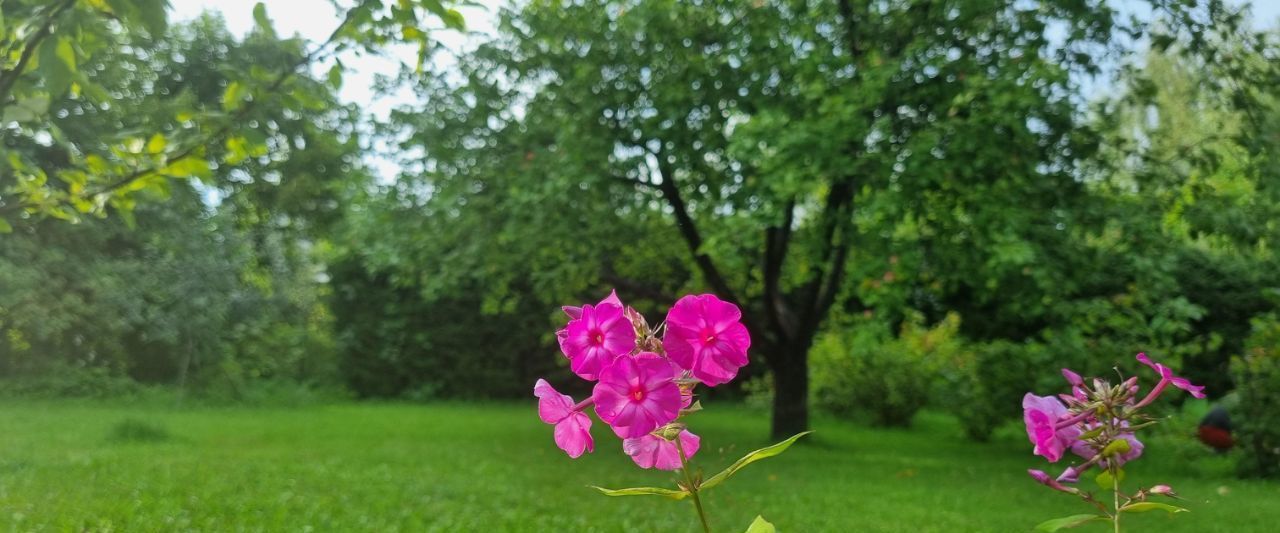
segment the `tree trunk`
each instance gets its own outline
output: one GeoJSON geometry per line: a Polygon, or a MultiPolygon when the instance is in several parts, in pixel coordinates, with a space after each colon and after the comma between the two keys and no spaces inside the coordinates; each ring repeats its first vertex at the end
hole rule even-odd
{"type": "Polygon", "coordinates": [[[778,364],[773,365],[774,383],[774,396],[771,431],[772,437],[777,440],[784,439],[809,429],[808,407],[808,393],[809,385],[807,347],[803,348],[788,346],[780,349],[784,352],[776,354],[775,360],[778,364]]]}

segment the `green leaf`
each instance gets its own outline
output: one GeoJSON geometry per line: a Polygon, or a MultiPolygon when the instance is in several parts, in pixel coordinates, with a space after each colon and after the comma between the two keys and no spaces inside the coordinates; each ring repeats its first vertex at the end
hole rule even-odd
{"type": "Polygon", "coordinates": [[[1171,514],[1182,512],[1189,512],[1189,510],[1184,508],[1163,503],[1153,502],[1136,502],[1125,505],[1120,508],[1120,512],[1138,513],[1156,510],[1164,510],[1171,514]]]}
{"type": "Polygon", "coordinates": [[[1103,521],[1104,522],[1110,522],[1110,518],[1105,516],[1089,514],[1080,514],[1050,520],[1043,522],[1035,527],[1035,531],[1052,532],[1067,528],[1071,528],[1093,522],[1103,521]]]}
{"type": "Polygon", "coordinates": [[[147,153],[152,154],[158,154],[162,153],[167,145],[167,141],[163,134],[157,133],[150,138],[145,147],[147,153]]]}
{"type": "Polygon", "coordinates": [[[13,229],[9,222],[2,218],[0,218],[0,234],[4,234],[11,233],[13,229]]]}
{"type": "Polygon", "coordinates": [[[69,37],[60,37],[57,41],[55,52],[56,56],[66,67],[71,74],[77,71],[77,63],[76,54],[69,37]]]}
{"type": "MultiPolygon", "coordinates": [[[[1095,477],[1095,481],[1100,488],[1107,490],[1113,489],[1115,484],[1111,474],[1109,471],[1104,470],[1099,475],[1095,477]]],[[[1125,473],[1123,469],[1117,469],[1118,479],[1121,483],[1125,478],[1125,473]]]]}
{"type": "Polygon", "coordinates": [[[1110,457],[1119,454],[1123,454],[1129,452],[1131,448],[1127,440],[1123,439],[1119,439],[1111,442],[1101,452],[1104,457],[1110,457]]]}
{"type": "Polygon", "coordinates": [[[231,81],[224,91],[222,98],[222,106],[224,110],[233,111],[239,108],[244,94],[243,86],[238,81],[231,81]]]}
{"type": "Polygon", "coordinates": [[[465,31],[465,21],[460,12],[452,9],[449,9],[440,14],[442,20],[448,28],[459,31],[465,31]]]}
{"type": "Polygon", "coordinates": [[[225,142],[225,147],[228,152],[225,162],[233,165],[241,163],[250,156],[248,142],[242,137],[234,136],[228,138],[225,142]]]}
{"type": "Polygon", "coordinates": [[[253,17],[257,26],[265,33],[272,35],[275,33],[270,19],[267,14],[266,8],[263,2],[257,2],[253,9],[253,17]]]}
{"type": "Polygon", "coordinates": [[[776,529],[774,525],[767,521],[761,516],[757,515],[746,531],[746,533],[776,533],[776,529]]]}
{"type": "Polygon", "coordinates": [[[676,500],[681,500],[688,496],[689,492],[653,487],[640,487],[620,489],[608,489],[596,486],[591,487],[608,496],[634,496],[651,495],[660,496],[676,500]]]}
{"type": "Polygon", "coordinates": [[[793,436],[779,443],[754,451],[744,456],[722,471],[709,478],[699,486],[699,490],[711,488],[721,483],[745,466],[751,463],[781,454],[800,438],[813,431],[806,431],[793,436]]]}
{"type": "Polygon", "coordinates": [[[24,98],[20,98],[16,103],[5,107],[2,120],[6,123],[11,122],[29,122],[34,121],[43,116],[47,111],[50,104],[50,97],[43,95],[35,95],[24,98]]]}
{"type": "Polygon", "coordinates": [[[327,75],[327,79],[329,86],[335,90],[337,90],[341,88],[343,81],[343,66],[341,62],[336,62],[329,70],[327,75]]]}

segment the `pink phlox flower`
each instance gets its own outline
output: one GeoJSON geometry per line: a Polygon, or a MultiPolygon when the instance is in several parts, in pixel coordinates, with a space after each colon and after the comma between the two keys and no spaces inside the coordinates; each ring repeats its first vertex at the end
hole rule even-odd
{"type": "Polygon", "coordinates": [[[1028,436],[1034,446],[1033,453],[1044,457],[1051,462],[1056,462],[1061,459],[1063,453],[1081,433],[1076,424],[1067,424],[1059,428],[1058,424],[1068,415],[1068,410],[1058,399],[1051,397],[1041,397],[1027,392],[1023,399],[1024,419],[1028,436]]]}
{"type": "MultiPolygon", "coordinates": [[[[1196,398],[1201,399],[1206,396],[1203,392],[1204,387],[1192,384],[1189,380],[1175,375],[1172,370],[1162,364],[1153,362],[1145,353],[1138,353],[1136,359],[1141,363],[1157,371],[1161,377],[1162,382],[1166,382],[1178,388],[1186,391],[1196,398]]],[[[1157,384],[1157,388],[1162,387],[1157,384]]]]}
{"type": "Polygon", "coordinates": [[[663,336],[663,347],[669,357],[684,369],[690,370],[695,378],[709,386],[715,386],[732,380],[740,368],[748,363],[747,352],[750,346],[750,336],[745,326],[740,322],[741,312],[736,305],[723,301],[711,294],[685,296],[679,299],[666,315],[666,329],[663,336]]]}
{"type": "Polygon", "coordinates": [[[590,433],[591,421],[589,416],[577,409],[571,397],[560,393],[543,379],[538,379],[534,388],[534,394],[538,399],[538,407],[539,417],[546,423],[555,425],[554,439],[558,447],[564,451],[572,458],[577,458],[585,452],[594,451],[594,442],[590,433]]]}
{"type": "MultiPolygon", "coordinates": [[[[1120,439],[1127,441],[1130,450],[1114,457],[1118,467],[1141,456],[1144,449],[1143,443],[1137,439],[1133,433],[1126,432],[1121,434],[1120,439]]],[[[1099,452],[1091,442],[1077,440],[1072,443],[1070,448],[1073,453],[1086,460],[1092,459],[1099,452]]],[[[1101,459],[1098,464],[1105,469],[1109,466],[1109,459],[1101,459]]],[[[1097,423],[1088,423],[1083,430],[1088,431],[1098,427],[1097,423]]],[[[1128,427],[1128,422],[1120,422],[1120,427],[1128,427]]]]}
{"type": "Polygon", "coordinates": [[[666,359],[652,352],[642,352],[633,357],[627,356],[618,358],[601,372],[599,381],[594,388],[592,396],[598,416],[612,427],[615,433],[622,438],[638,438],[677,419],[681,404],[681,392],[674,380],[672,368],[666,359]]]}
{"type": "Polygon", "coordinates": [[[588,304],[581,308],[579,317],[570,321],[563,331],[563,336],[558,334],[560,346],[564,354],[569,358],[571,370],[582,378],[593,381],[598,379],[600,371],[620,356],[628,354],[634,349],[636,342],[635,331],[630,322],[625,319],[622,306],[605,301],[595,306],[588,304]]]}
{"type": "MultiPolygon", "coordinates": [[[[652,434],[647,434],[641,437],[624,439],[623,450],[641,468],[654,468],[662,470],[676,470],[682,467],[679,451],[674,442],[652,434]]],[[[682,430],[679,435],[680,445],[684,452],[686,461],[698,451],[700,444],[700,437],[686,430],[682,430]]]]}

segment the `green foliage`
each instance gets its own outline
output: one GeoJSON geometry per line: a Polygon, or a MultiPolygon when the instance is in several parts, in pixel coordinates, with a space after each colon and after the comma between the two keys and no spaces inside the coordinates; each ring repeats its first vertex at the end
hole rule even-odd
{"type": "Polygon", "coordinates": [[[748,453],[721,471],[703,481],[699,486],[700,490],[709,489],[722,483],[746,466],[755,462],[782,454],[799,439],[813,431],[807,431],[795,435],[775,444],[748,453]]]}
{"type": "Polygon", "coordinates": [[[334,314],[335,335],[342,358],[339,369],[346,386],[359,395],[369,397],[407,397],[415,399],[513,397],[526,397],[531,383],[556,360],[562,359],[549,336],[539,340],[550,326],[546,310],[556,308],[529,295],[513,310],[492,314],[481,314],[481,299],[474,294],[461,289],[454,298],[431,300],[424,298],[419,285],[396,285],[388,274],[369,273],[355,260],[332,264],[328,270],[333,291],[330,304],[334,314]]]}
{"type": "Polygon", "coordinates": [[[972,343],[955,354],[960,357],[942,362],[939,371],[941,378],[937,395],[939,405],[944,406],[958,418],[967,436],[975,440],[988,441],[999,426],[1010,420],[1018,419],[1021,415],[1021,399],[1026,392],[1036,390],[1048,390],[1036,386],[1037,380],[1043,378],[1047,369],[1053,369],[1055,361],[1044,346],[1037,343],[1019,343],[1008,341],[993,341],[982,343],[972,343]]]}
{"type": "Polygon", "coordinates": [[[1235,429],[1234,434],[1242,454],[1239,464],[1239,474],[1248,477],[1280,477],[1280,319],[1274,314],[1253,320],[1253,331],[1245,343],[1244,353],[1233,361],[1232,368],[1239,396],[1236,409],[1231,413],[1235,429]]]}
{"type": "Polygon", "coordinates": [[[174,90],[184,77],[149,79],[135,75],[127,89],[103,65],[146,58],[174,59],[166,53],[168,0],[16,0],[5,4],[0,22],[0,108],[3,112],[3,145],[34,145],[59,154],[56,164],[22,150],[8,152],[0,164],[0,218],[8,229],[16,219],[48,216],[69,220],[116,211],[125,217],[137,202],[164,195],[173,180],[211,180],[210,169],[254,159],[280,159],[292,142],[272,143],[282,128],[267,117],[272,113],[308,115],[327,107],[328,85],[313,83],[306,74],[307,67],[329,55],[347,49],[373,50],[391,44],[412,44],[425,52],[431,44],[422,26],[431,19],[439,19],[450,29],[462,29],[461,15],[438,0],[359,1],[348,7],[336,4],[345,17],[327,40],[308,49],[299,39],[279,40],[262,3],[254,7],[255,30],[250,40],[273,42],[288,53],[239,65],[218,51],[198,56],[178,56],[176,63],[218,73],[217,84],[174,90]],[[68,106],[90,114],[115,108],[142,109],[150,121],[123,121],[78,137],[55,121],[68,106]],[[151,98],[152,108],[130,108],[130,100],[142,93],[151,98]],[[207,98],[209,91],[218,91],[220,98],[207,98]],[[163,110],[161,118],[148,112],[163,110]]]}
{"type": "Polygon", "coordinates": [[[848,330],[835,329],[823,335],[814,347],[812,378],[816,405],[840,416],[867,416],[873,424],[883,426],[909,426],[915,414],[929,402],[933,393],[937,372],[964,359],[966,348],[958,335],[959,317],[950,314],[944,321],[931,327],[925,327],[918,316],[903,324],[896,338],[883,323],[868,321],[853,326],[848,330]]]}
{"type": "Polygon", "coordinates": [[[53,362],[44,371],[37,374],[10,371],[0,382],[0,397],[7,398],[49,399],[70,398],[101,399],[116,399],[129,397],[140,391],[140,386],[137,382],[107,368],[96,366],[81,366],[58,362],[53,362]]]}

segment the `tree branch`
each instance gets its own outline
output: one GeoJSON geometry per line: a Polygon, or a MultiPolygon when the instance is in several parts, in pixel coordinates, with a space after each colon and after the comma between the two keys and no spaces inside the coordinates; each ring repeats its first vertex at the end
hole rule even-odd
{"type": "MultiPolygon", "coordinates": [[[[116,180],[78,195],[79,198],[92,198],[104,194],[108,194],[141,179],[157,173],[163,167],[195,155],[200,150],[223,138],[234,130],[262,100],[256,98],[243,104],[234,115],[211,134],[200,139],[165,159],[162,165],[141,168],[122,176],[116,180]]],[[[316,60],[332,44],[338,39],[347,26],[355,20],[355,14],[361,9],[358,5],[349,11],[341,22],[329,35],[325,40],[279,74],[274,81],[258,93],[266,95],[275,92],[304,66],[316,60]]],[[[31,207],[30,202],[18,202],[0,207],[0,213],[31,207]]],[[[73,4],[77,0],[67,0],[66,6],[73,4]]]]}
{"type": "Polygon", "coordinates": [[[791,197],[785,204],[781,225],[767,227],[765,231],[764,276],[763,280],[766,314],[771,323],[784,337],[784,341],[795,336],[794,318],[781,294],[780,287],[781,272],[788,251],[794,218],[795,198],[791,197]]]}
{"type": "Polygon", "coordinates": [[[77,0],[67,0],[56,6],[42,25],[27,41],[23,48],[18,61],[11,70],[0,73],[0,108],[3,108],[9,97],[9,94],[42,41],[52,33],[52,27],[60,16],[74,5],[77,0]]]}
{"type": "Polygon", "coordinates": [[[695,263],[714,291],[726,299],[742,305],[709,255],[701,250],[703,239],[691,216],[675,182],[674,170],[660,151],[655,156],[662,179],[658,187],[664,197],[673,209],[679,230],[694,258],[695,263]]]}

